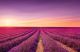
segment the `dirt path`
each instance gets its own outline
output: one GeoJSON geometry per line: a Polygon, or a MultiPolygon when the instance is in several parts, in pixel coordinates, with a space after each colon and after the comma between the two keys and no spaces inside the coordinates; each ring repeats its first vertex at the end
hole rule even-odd
{"type": "Polygon", "coordinates": [[[44,48],[41,37],[40,36],[39,40],[36,52],[44,52],[44,48]]]}

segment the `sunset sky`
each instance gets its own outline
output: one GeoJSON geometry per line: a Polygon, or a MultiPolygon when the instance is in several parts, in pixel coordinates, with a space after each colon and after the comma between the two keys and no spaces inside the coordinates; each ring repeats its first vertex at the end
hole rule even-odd
{"type": "Polygon", "coordinates": [[[32,0],[28,1],[24,0],[15,0],[17,1],[9,0],[0,0],[0,26],[16,26],[31,27],[80,27],[80,1],[78,0],[59,0],[55,1],[57,0],[51,1],[53,0],[46,0],[48,1],[44,0],[32,0]]]}

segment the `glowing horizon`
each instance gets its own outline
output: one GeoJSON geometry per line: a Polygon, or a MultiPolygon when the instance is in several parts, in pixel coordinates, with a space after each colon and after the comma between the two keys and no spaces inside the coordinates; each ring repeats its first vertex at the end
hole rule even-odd
{"type": "Polygon", "coordinates": [[[64,0],[60,1],[49,1],[51,0],[47,1],[44,0],[42,1],[43,0],[39,1],[34,0],[36,1],[26,1],[20,0],[22,1],[15,1],[17,2],[13,1],[0,1],[0,27],[5,26],[6,28],[6,26],[21,27],[80,27],[80,10],[79,12],[80,8],[80,6],[79,8],[80,4],[79,1],[62,1],[64,0]]]}
{"type": "Polygon", "coordinates": [[[34,19],[27,19],[29,20],[25,19],[24,20],[13,18],[2,18],[4,19],[0,19],[0,24],[1,28],[2,26],[6,27],[10,26],[9,27],[13,26],[11,27],[80,27],[79,23],[80,25],[80,21],[77,19],[78,20],[72,19],[68,18],[70,19],[66,18],[68,19],[61,18],[63,19],[59,18],[53,18],[55,19],[51,18],[40,18],[36,19],[38,18],[34,19]],[[57,19],[57,20],[56,21],[56,19],[57,19]]]}

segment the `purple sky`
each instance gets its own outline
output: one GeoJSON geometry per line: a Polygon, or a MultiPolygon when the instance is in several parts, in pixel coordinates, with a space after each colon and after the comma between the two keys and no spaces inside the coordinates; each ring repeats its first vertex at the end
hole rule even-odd
{"type": "Polygon", "coordinates": [[[8,0],[10,1],[3,0],[5,1],[0,1],[0,16],[5,15],[12,15],[24,18],[32,17],[30,18],[41,17],[39,18],[44,17],[53,17],[51,18],[58,17],[71,16],[80,16],[80,1],[75,1],[77,0],[73,1],[62,1],[64,0],[58,1],[59,0],[55,1],[47,1],[49,0],[45,1],[46,0],[42,1],[35,1],[37,0],[33,1],[20,1],[22,0],[18,1],[12,1],[8,0]]]}

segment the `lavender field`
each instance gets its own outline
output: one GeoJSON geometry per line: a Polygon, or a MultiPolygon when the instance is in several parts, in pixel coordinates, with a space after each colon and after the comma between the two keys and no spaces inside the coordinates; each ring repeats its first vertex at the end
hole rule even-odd
{"type": "Polygon", "coordinates": [[[80,27],[0,27],[0,52],[80,52],[80,27]]]}

